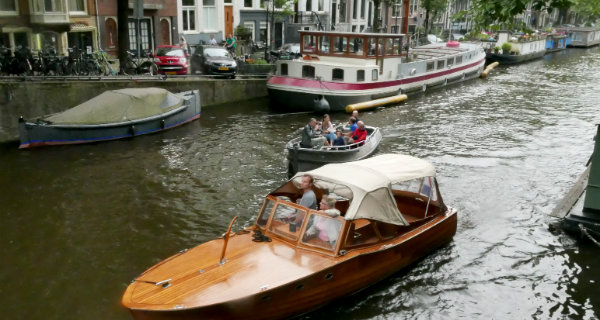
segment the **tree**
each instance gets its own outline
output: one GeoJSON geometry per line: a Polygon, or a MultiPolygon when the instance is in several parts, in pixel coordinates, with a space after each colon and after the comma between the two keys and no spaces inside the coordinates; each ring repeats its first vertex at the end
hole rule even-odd
{"type": "Polygon", "coordinates": [[[265,8],[270,15],[270,28],[269,32],[271,36],[269,43],[265,43],[269,49],[272,49],[272,44],[274,41],[274,30],[275,22],[282,22],[286,16],[290,16],[295,14],[294,9],[294,4],[297,3],[297,0],[271,0],[273,8],[265,8]]]}
{"type": "MultiPolygon", "coordinates": [[[[498,24],[505,25],[509,27],[513,26],[514,17],[524,12],[528,4],[531,3],[533,9],[538,11],[545,10],[550,12],[555,8],[567,8],[572,4],[571,0],[490,0],[474,0],[473,5],[470,11],[475,28],[480,29],[484,29],[493,24],[498,24]]],[[[592,1],[590,0],[581,0],[584,1],[592,1]]]]}
{"type": "Polygon", "coordinates": [[[436,17],[439,12],[441,12],[446,9],[447,5],[447,0],[421,0],[421,4],[424,9],[426,10],[425,25],[425,34],[429,34],[429,21],[430,13],[433,13],[432,20],[436,17]]]}
{"type": "Polygon", "coordinates": [[[573,0],[573,10],[580,15],[583,21],[587,24],[594,22],[600,17],[600,0],[573,0]]]}

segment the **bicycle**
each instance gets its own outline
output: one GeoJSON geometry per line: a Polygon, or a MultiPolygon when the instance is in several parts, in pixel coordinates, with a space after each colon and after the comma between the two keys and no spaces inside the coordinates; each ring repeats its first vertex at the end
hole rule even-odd
{"type": "Polygon", "coordinates": [[[144,52],[142,59],[137,59],[140,61],[136,62],[134,58],[135,56],[134,52],[128,51],[128,58],[125,66],[121,67],[121,72],[127,75],[137,75],[148,74],[153,76],[158,74],[158,67],[147,52],[144,52]]]}
{"type": "Polygon", "coordinates": [[[100,49],[100,50],[93,52],[93,57],[100,68],[101,71],[103,75],[107,76],[108,75],[116,76],[116,73],[108,60],[109,56],[106,52],[100,49]]]}

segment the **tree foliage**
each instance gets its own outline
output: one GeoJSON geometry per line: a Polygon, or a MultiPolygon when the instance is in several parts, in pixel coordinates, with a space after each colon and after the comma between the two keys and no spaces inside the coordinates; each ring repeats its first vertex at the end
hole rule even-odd
{"type": "Polygon", "coordinates": [[[425,29],[425,34],[429,33],[429,27],[430,15],[433,21],[437,15],[445,10],[447,6],[448,0],[421,0],[421,6],[426,10],[425,29]]]}
{"type": "Polygon", "coordinates": [[[579,14],[583,21],[583,22],[590,23],[595,21],[600,18],[600,0],[573,0],[573,7],[572,7],[575,12],[579,14]]]}
{"type": "MultiPolygon", "coordinates": [[[[532,9],[540,11],[543,10],[550,12],[555,8],[559,9],[563,8],[567,8],[571,6],[573,0],[492,0],[474,0],[472,8],[470,9],[471,17],[475,27],[481,29],[493,24],[511,25],[514,19],[514,17],[524,12],[528,4],[532,3],[532,9]]],[[[579,0],[582,1],[592,1],[590,0],[579,0]]]]}

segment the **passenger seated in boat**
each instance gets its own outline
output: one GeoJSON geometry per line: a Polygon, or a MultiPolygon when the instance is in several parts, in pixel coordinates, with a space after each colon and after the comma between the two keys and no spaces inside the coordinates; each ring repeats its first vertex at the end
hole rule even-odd
{"type": "Polygon", "coordinates": [[[358,128],[354,131],[349,140],[350,145],[351,144],[356,143],[366,140],[367,136],[367,132],[365,128],[363,121],[359,121],[358,124],[358,128]]]}
{"type": "Polygon", "coordinates": [[[351,116],[349,119],[348,124],[347,122],[346,126],[349,127],[349,131],[348,135],[350,135],[356,130],[357,126],[357,121],[355,117],[351,116]]]}
{"type": "Polygon", "coordinates": [[[303,128],[302,135],[302,139],[299,145],[303,148],[311,148],[314,146],[321,146],[326,145],[326,138],[317,133],[320,128],[320,126],[315,118],[311,118],[308,124],[303,128]]]}
{"type": "Polygon", "coordinates": [[[301,180],[301,189],[303,190],[303,194],[299,202],[299,204],[306,207],[310,209],[317,210],[317,201],[316,196],[312,188],[314,182],[314,178],[308,174],[304,174],[301,180]]]}
{"type": "Polygon", "coordinates": [[[335,129],[328,114],[325,114],[323,118],[322,126],[323,130],[323,135],[326,137],[328,145],[331,146],[333,145],[333,140],[336,138],[335,133],[335,129]]]}
{"type": "MultiPolygon", "coordinates": [[[[340,129],[339,128],[336,132],[336,139],[333,140],[333,146],[345,146],[346,143],[342,133],[342,130],[340,129]]],[[[335,148],[338,149],[344,149],[342,148],[335,148]]]]}
{"type": "Polygon", "coordinates": [[[352,118],[353,116],[356,120],[356,122],[361,121],[359,118],[359,115],[358,110],[353,110],[352,114],[352,118]]]}
{"type": "MultiPolygon", "coordinates": [[[[323,216],[313,215],[312,224],[307,229],[305,238],[317,237],[321,240],[328,243],[332,247],[334,247],[339,235],[341,223],[337,220],[324,217],[323,216]]],[[[329,217],[334,218],[340,215],[340,211],[335,208],[336,199],[328,196],[323,196],[319,205],[320,209],[319,212],[326,213],[329,217]]]]}

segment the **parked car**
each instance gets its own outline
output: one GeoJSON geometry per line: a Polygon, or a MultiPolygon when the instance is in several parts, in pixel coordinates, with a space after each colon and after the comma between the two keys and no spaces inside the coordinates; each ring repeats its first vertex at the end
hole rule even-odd
{"type": "Polygon", "coordinates": [[[232,78],[235,78],[238,67],[236,62],[227,49],[223,47],[205,45],[201,45],[196,48],[190,59],[191,69],[191,74],[200,73],[214,75],[220,75],[232,78]]]}
{"type": "Polygon", "coordinates": [[[161,45],[157,47],[156,52],[154,56],[154,61],[158,67],[158,73],[163,74],[172,75],[170,74],[184,75],[188,74],[189,65],[188,58],[180,46],[172,45],[161,45]]]}

